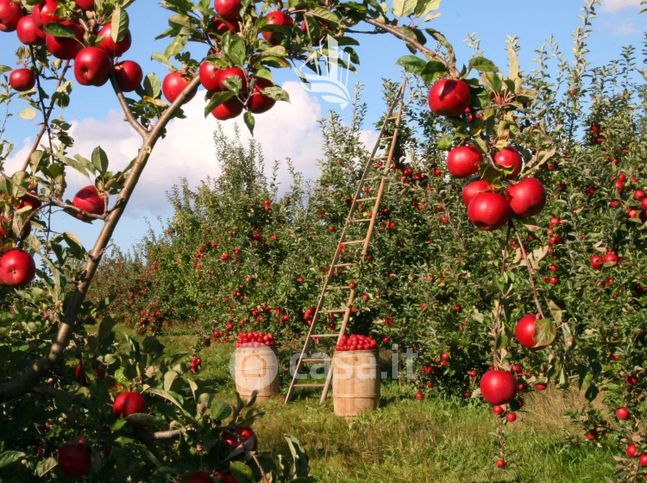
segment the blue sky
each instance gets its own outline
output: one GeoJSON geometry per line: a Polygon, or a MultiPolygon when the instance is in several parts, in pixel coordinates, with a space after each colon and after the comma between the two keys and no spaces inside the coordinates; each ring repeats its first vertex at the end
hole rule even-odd
{"type": "MultiPolygon", "coordinates": [[[[467,62],[471,53],[463,41],[470,32],[477,35],[486,56],[503,68],[506,64],[505,41],[508,35],[519,36],[521,66],[527,70],[533,68],[534,51],[552,34],[569,59],[572,45],[572,32],[580,23],[582,2],[571,0],[545,0],[541,3],[500,0],[481,2],[474,0],[443,0],[440,17],[429,25],[444,33],[455,46],[459,63],[467,62]]],[[[187,120],[177,136],[166,141],[158,165],[150,165],[149,186],[140,186],[121,226],[115,234],[115,242],[125,248],[140,239],[147,229],[147,218],[156,227],[155,218],[168,216],[163,194],[181,176],[189,176],[194,183],[204,174],[216,175],[210,139],[216,121],[199,119],[200,101],[196,99],[193,117],[187,120]],[[177,169],[164,169],[172,154],[177,169]],[[184,155],[186,149],[190,150],[187,161],[174,159],[184,155]]],[[[268,150],[268,160],[290,157],[297,160],[297,165],[311,175],[317,174],[309,168],[319,152],[315,120],[333,106],[307,95],[295,82],[295,75],[286,69],[276,76],[280,83],[288,82],[293,100],[291,106],[260,116],[258,138],[268,150]],[[292,139],[285,139],[282,147],[275,144],[277,126],[272,130],[271,123],[296,133],[292,139]]],[[[91,150],[93,143],[100,143],[113,156],[133,156],[134,140],[120,123],[120,115],[113,110],[117,107],[108,85],[101,88],[80,88],[75,91],[73,103],[65,113],[66,119],[78,121],[76,132],[79,138],[79,149],[91,150]]],[[[631,44],[641,51],[642,32],[638,9],[639,0],[604,0],[594,23],[594,31],[589,41],[591,62],[595,65],[603,64],[617,57],[623,45],[631,44]]],[[[362,61],[357,74],[350,77],[350,85],[359,82],[365,85],[364,96],[369,105],[369,121],[376,119],[383,111],[380,94],[381,78],[386,76],[398,78],[400,74],[395,62],[398,57],[409,52],[396,39],[385,36],[361,36],[362,45],[358,50],[362,61]]],[[[164,49],[164,42],[154,42],[153,38],[165,28],[167,15],[160,6],[151,7],[152,0],[140,0],[129,9],[134,45],[125,57],[140,62],[145,70],[164,75],[164,68],[150,60],[150,52],[164,49]]],[[[10,120],[6,134],[15,144],[18,152],[35,130],[33,122],[24,121],[16,116],[10,120]]],[[[76,231],[88,245],[98,229],[65,217],[61,219],[63,229],[76,231]]],[[[0,64],[14,65],[13,49],[18,45],[13,35],[1,34],[0,64]]],[[[14,113],[26,107],[18,101],[13,107],[14,113]]],[[[82,179],[73,188],[81,188],[82,179]]]]}

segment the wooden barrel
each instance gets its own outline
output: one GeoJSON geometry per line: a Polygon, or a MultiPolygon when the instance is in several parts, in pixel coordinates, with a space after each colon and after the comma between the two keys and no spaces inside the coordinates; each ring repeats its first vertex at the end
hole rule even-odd
{"type": "Polygon", "coordinates": [[[257,347],[240,347],[235,349],[235,363],[234,374],[236,390],[244,401],[248,401],[251,397],[253,390],[258,391],[256,401],[263,402],[268,400],[279,393],[278,362],[275,353],[270,347],[264,346],[257,347]]]}
{"type": "Polygon", "coordinates": [[[370,350],[357,350],[355,351],[339,351],[335,352],[332,365],[333,375],[333,395],[334,411],[336,415],[347,417],[355,416],[365,411],[375,409],[378,405],[380,390],[379,370],[375,352],[370,350]]]}

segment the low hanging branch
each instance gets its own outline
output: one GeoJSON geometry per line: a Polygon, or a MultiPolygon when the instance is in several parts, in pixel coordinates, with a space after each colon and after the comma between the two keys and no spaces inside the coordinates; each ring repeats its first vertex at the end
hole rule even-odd
{"type": "Polygon", "coordinates": [[[115,206],[108,216],[83,268],[80,278],[65,309],[59,329],[47,356],[34,362],[23,371],[17,378],[0,385],[0,403],[19,396],[29,391],[60,359],[63,352],[68,345],[71,336],[82,304],[85,299],[88,289],[111,237],[123,213],[146,166],[155,145],[163,133],[167,125],[173,118],[179,108],[189,97],[197,87],[199,83],[199,77],[195,76],[183,92],[163,114],[153,128],[144,139],[123,188],[119,194],[115,206]]]}

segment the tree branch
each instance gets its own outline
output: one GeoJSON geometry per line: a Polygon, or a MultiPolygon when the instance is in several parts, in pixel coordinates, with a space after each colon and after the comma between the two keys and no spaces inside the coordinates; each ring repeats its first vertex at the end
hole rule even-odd
{"type": "Polygon", "coordinates": [[[189,97],[197,87],[199,83],[199,77],[195,76],[176,100],[164,112],[145,139],[140,149],[130,172],[113,210],[109,214],[104,225],[84,266],[74,290],[65,309],[58,332],[51,345],[48,355],[34,362],[17,377],[0,385],[0,403],[19,396],[29,391],[40,379],[49,370],[59,361],[63,352],[68,344],[83,302],[105,250],[145,168],[155,145],[163,133],[167,125],[173,118],[179,108],[189,97]]]}
{"type": "Polygon", "coordinates": [[[114,70],[111,70],[110,75],[110,81],[117,98],[127,121],[133,128],[142,138],[144,141],[148,137],[149,131],[135,119],[135,118],[127,103],[126,99],[117,82],[114,74],[114,70]]]}
{"type": "Polygon", "coordinates": [[[434,60],[440,62],[445,65],[453,77],[458,77],[459,73],[454,65],[426,47],[414,38],[407,35],[396,26],[390,25],[375,19],[365,19],[366,22],[397,37],[421,52],[430,60],[434,60]]]}
{"type": "MultiPolygon", "coordinates": [[[[26,171],[29,165],[32,154],[36,151],[44,134],[49,131],[49,119],[54,107],[54,99],[53,96],[46,109],[41,98],[40,102],[43,112],[43,123],[30,150],[27,155],[21,170],[26,171]]],[[[58,78],[56,90],[63,84],[67,72],[71,65],[71,61],[67,60],[58,78]]],[[[41,90],[39,77],[41,76],[36,75],[37,86],[39,91],[41,90]]],[[[33,59],[33,52],[32,57],[33,59]]]]}
{"type": "Polygon", "coordinates": [[[534,282],[534,275],[529,260],[519,233],[515,228],[516,235],[522,255],[523,259],[526,261],[526,265],[528,273],[528,278],[531,289],[536,307],[541,318],[545,318],[544,315],[539,298],[538,293],[536,286],[534,282]]]}

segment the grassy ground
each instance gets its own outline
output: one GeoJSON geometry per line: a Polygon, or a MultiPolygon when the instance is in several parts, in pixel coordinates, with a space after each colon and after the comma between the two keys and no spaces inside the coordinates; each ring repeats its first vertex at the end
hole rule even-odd
{"type": "MultiPolygon", "coordinates": [[[[500,470],[494,465],[497,457],[496,430],[502,426],[500,420],[483,404],[432,396],[422,401],[412,399],[413,389],[392,383],[383,385],[382,400],[388,402],[379,409],[349,421],[333,416],[331,400],[322,408],[316,397],[304,398],[285,406],[279,398],[264,405],[265,415],[255,425],[261,451],[288,452],[282,435],[290,434],[300,440],[309,456],[313,476],[324,482],[481,482],[492,481],[565,482],[598,482],[613,476],[613,458],[607,450],[582,441],[580,429],[569,424],[563,413],[582,403],[577,394],[550,390],[529,395],[518,420],[505,428],[508,469],[500,470]]],[[[228,368],[231,349],[216,345],[202,351],[204,368],[200,375],[223,384],[223,399],[233,399],[233,385],[228,368]]],[[[162,339],[170,351],[185,351],[194,340],[177,336],[162,339]]]]}

